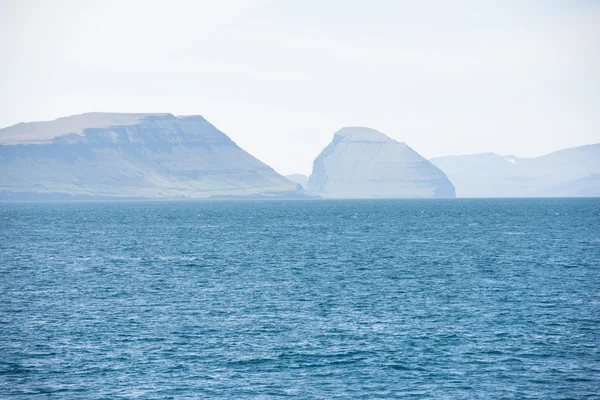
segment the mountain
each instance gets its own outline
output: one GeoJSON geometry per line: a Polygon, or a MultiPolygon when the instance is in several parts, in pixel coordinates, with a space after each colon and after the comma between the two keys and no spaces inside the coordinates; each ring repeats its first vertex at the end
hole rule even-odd
{"type": "Polygon", "coordinates": [[[398,142],[375,130],[363,127],[347,127],[336,132],[332,141],[314,161],[313,170],[306,188],[311,192],[329,198],[418,198],[455,197],[455,189],[444,173],[405,144],[398,142]]]}
{"type": "Polygon", "coordinates": [[[301,185],[304,189],[306,189],[308,184],[309,177],[305,175],[301,174],[292,174],[290,175],[286,175],[285,177],[291,181],[301,185]]]}
{"type": "Polygon", "coordinates": [[[592,174],[581,178],[572,180],[552,186],[549,190],[549,195],[556,197],[600,197],[600,174],[592,174]]]}
{"type": "Polygon", "coordinates": [[[430,161],[443,170],[454,184],[459,197],[575,197],[598,196],[600,192],[599,182],[600,166],[600,144],[595,144],[562,150],[534,158],[521,158],[490,153],[435,158],[430,161]]]}
{"type": "Polygon", "coordinates": [[[291,182],[240,148],[226,135],[200,116],[175,116],[171,114],[129,114],[89,113],[45,122],[23,123],[0,130],[0,199],[118,198],[191,198],[254,197],[276,198],[287,197],[306,197],[305,193],[299,185],[291,182]]]}

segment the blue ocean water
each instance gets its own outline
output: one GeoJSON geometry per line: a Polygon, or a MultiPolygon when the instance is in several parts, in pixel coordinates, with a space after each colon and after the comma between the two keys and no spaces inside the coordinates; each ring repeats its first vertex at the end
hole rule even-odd
{"type": "Polygon", "coordinates": [[[457,200],[143,202],[131,203],[0,203],[0,397],[115,398],[262,398],[279,397],[322,398],[599,398],[600,388],[600,199],[457,200]]]}

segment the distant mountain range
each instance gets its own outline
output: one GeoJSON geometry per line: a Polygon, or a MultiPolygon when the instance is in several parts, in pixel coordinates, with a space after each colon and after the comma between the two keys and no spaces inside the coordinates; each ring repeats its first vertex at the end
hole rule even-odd
{"type": "Polygon", "coordinates": [[[430,161],[444,171],[456,188],[458,197],[591,197],[600,196],[600,144],[594,144],[557,151],[537,158],[521,158],[513,156],[503,156],[493,153],[488,153],[434,158],[430,161]]]}
{"type": "Polygon", "coordinates": [[[303,189],[307,190],[307,188],[309,177],[305,175],[301,174],[292,174],[290,175],[285,175],[285,177],[291,181],[301,185],[303,189]]]}
{"type": "Polygon", "coordinates": [[[239,147],[226,135],[201,116],[176,116],[169,114],[88,113],[44,122],[22,123],[0,130],[0,200],[127,199],[288,198],[426,198],[469,197],[561,197],[600,196],[600,143],[562,150],[537,158],[522,158],[489,153],[442,157],[426,160],[406,144],[392,139],[380,132],[366,127],[347,127],[335,133],[332,141],[314,161],[311,176],[295,174],[284,177],[239,147]]]}
{"type": "Polygon", "coordinates": [[[0,199],[19,200],[109,198],[191,199],[202,198],[286,198],[309,197],[304,190],[240,148],[226,135],[200,116],[176,116],[169,114],[127,114],[89,113],[46,122],[22,123],[0,130],[0,199]]]}

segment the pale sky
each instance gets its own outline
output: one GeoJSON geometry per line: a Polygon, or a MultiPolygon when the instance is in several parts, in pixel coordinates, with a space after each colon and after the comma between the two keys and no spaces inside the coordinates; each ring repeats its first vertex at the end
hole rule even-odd
{"type": "Polygon", "coordinates": [[[122,112],[169,112],[177,115],[200,114],[231,137],[237,144],[281,173],[311,173],[312,162],[341,126],[369,126],[407,144],[425,157],[483,152],[536,156],[563,148],[600,142],[600,1],[519,0],[495,1],[309,0],[279,1],[259,0],[163,1],[141,0],[0,0],[0,128],[24,121],[48,120],[91,111],[122,112]]]}

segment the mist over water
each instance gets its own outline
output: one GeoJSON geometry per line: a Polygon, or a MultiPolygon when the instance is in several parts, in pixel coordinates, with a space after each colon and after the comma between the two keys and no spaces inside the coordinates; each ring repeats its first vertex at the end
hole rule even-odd
{"type": "Polygon", "coordinates": [[[0,397],[56,394],[63,398],[244,398],[292,396],[303,398],[364,398],[412,396],[418,398],[583,398],[597,396],[600,378],[600,199],[462,199],[452,200],[245,201],[176,202],[0,203],[0,397]]]}

